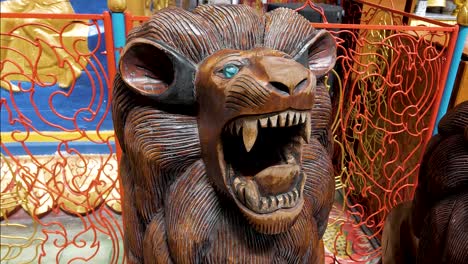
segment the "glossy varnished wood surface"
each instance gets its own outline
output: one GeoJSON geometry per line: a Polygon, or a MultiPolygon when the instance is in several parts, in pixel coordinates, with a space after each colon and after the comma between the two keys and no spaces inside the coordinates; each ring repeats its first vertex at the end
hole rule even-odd
{"type": "MultiPolygon", "coordinates": [[[[306,20],[291,10],[279,9],[263,15],[248,6],[201,6],[191,12],[175,8],[165,9],[131,32],[121,58],[120,71],[115,80],[113,94],[113,116],[116,135],[123,150],[120,171],[124,194],[123,204],[126,252],[131,263],[322,263],[324,258],[322,238],[333,201],[334,185],[331,160],[332,138],[330,133],[331,111],[330,97],[320,78],[333,67],[336,57],[336,45],[329,33],[313,29],[306,20]],[[241,148],[233,146],[231,150],[259,159],[260,168],[255,162],[248,162],[252,168],[242,169],[243,163],[234,161],[236,180],[262,186],[262,192],[288,200],[278,201],[278,208],[268,213],[258,213],[241,202],[233,187],[233,178],[222,168],[226,166],[220,146],[228,145],[226,138],[236,138],[235,131],[226,132],[231,127],[235,128],[242,124],[243,134],[239,135],[241,148]],[[275,156],[261,151],[255,144],[260,133],[267,133],[269,140],[284,142],[277,146],[290,156],[269,163],[261,159],[275,156]],[[302,201],[293,207],[292,192],[287,192],[297,184],[302,201]],[[234,63],[238,69],[234,77],[223,75],[223,67],[234,63]],[[269,123],[268,132],[261,131],[261,119],[269,123]],[[274,140],[274,134],[292,138],[274,140]],[[255,175],[243,175],[251,170],[255,175]],[[300,175],[295,172],[296,167],[300,168],[300,175]],[[292,174],[281,177],[282,172],[292,174]]],[[[251,193],[253,200],[259,204],[260,198],[251,193]]],[[[268,147],[267,143],[258,143],[262,147],[268,147]]]]}

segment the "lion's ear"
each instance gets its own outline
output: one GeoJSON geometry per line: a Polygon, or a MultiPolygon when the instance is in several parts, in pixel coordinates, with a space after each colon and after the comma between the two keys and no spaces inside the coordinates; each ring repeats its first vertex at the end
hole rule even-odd
{"type": "Polygon", "coordinates": [[[193,82],[197,67],[194,63],[182,55],[175,49],[164,43],[153,39],[143,38],[137,38],[127,44],[121,56],[119,68],[123,81],[131,88],[135,91],[154,100],[158,103],[164,106],[186,106],[191,107],[195,104],[194,87],[193,82]]]}
{"type": "Polygon", "coordinates": [[[294,57],[295,60],[301,63],[306,66],[318,77],[320,77],[324,75],[334,67],[336,60],[336,43],[334,38],[328,31],[324,30],[320,30],[309,40],[306,43],[303,47],[301,47],[294,57]]]}

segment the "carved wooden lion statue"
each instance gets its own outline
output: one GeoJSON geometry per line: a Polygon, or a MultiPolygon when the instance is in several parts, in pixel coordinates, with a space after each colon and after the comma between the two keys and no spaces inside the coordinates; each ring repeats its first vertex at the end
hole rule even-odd
{"type": "Polygon", "coordinates": [[[417,187],[414,200],[400,204],[394,208],[387,217],[383,233],[383,264],[390,264],[463,264],[468,263],[468,100],[450,110],[441,120],[438,126],[439,133],[431,138],[422,159],[419,174],[417,187]]]}
{"type": "Polygon", "coordinates": [[[123,210],[126,253],[132,263],[318,263],[324,260],[322,238],[334,197],[334,180],[332,175],[330,122],[331,108],[329,95],[322,78],[334,65],[336,58],[336,43],[328,32],[315,30],[306,19],[289,9],[278,9],[262,15],[246,5],[223,6],[199,6],[192,12],[176,8],[164,9],[129,34],[127,44],[121,56],[119,71],[114,83],[113,100],[113,116],[115,131],[123,152],[120,164],[120,174],[123,186],[123,210]]]}

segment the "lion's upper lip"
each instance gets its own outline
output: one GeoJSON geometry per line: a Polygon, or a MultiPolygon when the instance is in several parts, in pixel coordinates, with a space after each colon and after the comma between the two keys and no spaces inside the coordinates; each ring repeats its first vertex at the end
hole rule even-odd
{"type": "Polygon", "coordinates": [[[288,110],[277,113],[259,115],[241,117],[231,121],[225,125],[225,130],[234,135],[240,135],[242,132],[243,142],[247,152],[250,152],[256,141],[258,133],[258,128],[279,127],[286,127],[304,124],[301,133],[302,138],[308,143],[310,138],[311,129],[310,123],[311,119],[309,111],[288,110]]]}

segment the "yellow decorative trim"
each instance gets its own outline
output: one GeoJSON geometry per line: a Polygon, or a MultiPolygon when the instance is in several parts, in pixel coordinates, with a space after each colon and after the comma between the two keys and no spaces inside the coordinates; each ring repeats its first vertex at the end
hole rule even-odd
{"type": "Polygon", "coordinates": [[[428,0],[427,2],[427,6],[430,7],[445,7],[446,5],[446,1],[444,0],[428,0]]]}
{"type": "Polygon", "coordinates": [[[113,141],[115,140],[114,131],[110,130],[111,131],[100,131],[99,133],[95,131],[84,131],[80,132],[76,131],[72,132],[67,132],[59,131],[61,132],[52,131],[30,132],[4,132],[0,133],[1,143],[10,143],[26,141],[31,142],[48,142],[71,141],[105,141],[109,140],[113,141]]]}

